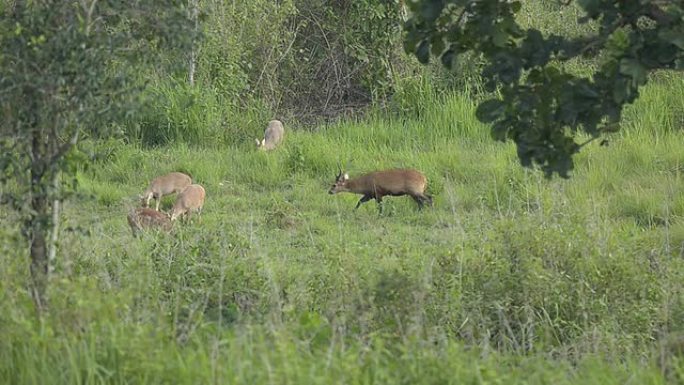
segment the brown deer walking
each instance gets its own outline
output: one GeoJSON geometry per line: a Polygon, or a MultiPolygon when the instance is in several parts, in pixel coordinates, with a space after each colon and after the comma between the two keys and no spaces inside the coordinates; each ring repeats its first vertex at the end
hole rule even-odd
{"type": "Polygon", "coordinates": [[[385,196],[399,196],[408,195],[412,197],[421,210],[426,202],[432,207],[432,197],[424,193],[427,185],[427,180],[425,176],[417,170],[409,169],[392,169],[388,170],[372,172],[353,179],[349,179],[349,175],[340,171],[336,178],[335,184],[329,189],[329,194],[335,194],[341,192],[349,192],[362,195],[355,208],[356,210],[363,203],[373,199],[378,203],[380,212],[382,212],[382,198],[385,196]]]}

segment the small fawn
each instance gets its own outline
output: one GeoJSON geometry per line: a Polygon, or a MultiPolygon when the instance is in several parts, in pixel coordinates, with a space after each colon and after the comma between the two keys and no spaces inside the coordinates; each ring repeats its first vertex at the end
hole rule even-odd
{"type": "Polygon", "coordinates": [[[129,226],[130,226],[134,237],[137,237],[138,233],[144,230],[144,229],[157,228],[161,229],[165,231],[170,231],[172,227],[172,223],[168,215],[150,208],[136,208],[130,210],[127,217],[129,226]]]}

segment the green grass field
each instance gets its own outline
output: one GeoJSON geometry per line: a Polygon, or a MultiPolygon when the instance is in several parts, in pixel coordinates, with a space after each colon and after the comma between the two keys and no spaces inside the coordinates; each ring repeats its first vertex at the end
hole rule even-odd
{"type": "MultiPolygon", "coordinates": [[[[51,287],[49,315],[38,322],[26,289],[28,260],[11,216],[0,227],[0,382],[10,384],[531,384],[659,384],[684,382],[684,180],[684,79],[675,75],[653,81],[625,114],[623,131],[602,148],[595,142],[582,149],[571,180],[547,179],[518,165],[514,145],[494,142],[474,117],[475,103],[466,95],[431,104],[415,119],[389,118],[376,113],[365,120],[318,127],[289,127],[283,147],[271,153],[257,152],[249,139],[230,147],[176,145],[151,149],[114,141],[97,145],[104,154],[78,175],[79,193],[64,205],[60,250],[51,287]],[[176,170],[190,173],[208,191],[203,215],[169,234],[149,232],[134,240],[125,217],[153,176],[176,170]],[[351,194],[327,195],[340,163],[352,176],[387,167],[414,167],[426,173],[435,207],[419,212],[409,197],[387,198],[382,216],[373,201],[353,210],[359,197],[351,194]]],[[[163,200],[163,210],[171,208],[173,197],[163,200]]]]}

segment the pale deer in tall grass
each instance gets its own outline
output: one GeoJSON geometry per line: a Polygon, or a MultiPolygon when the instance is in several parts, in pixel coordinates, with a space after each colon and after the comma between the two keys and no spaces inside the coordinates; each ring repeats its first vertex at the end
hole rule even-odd
{"type": "Polygon", "coordinates": [[[141,197],[143,207],[149,207],[150,200],[154,198],[156,202],[155,210],[159,211],[160,202],[163,196],[181,192],[192,183],[191,177],[183,173],[177,172],[171,172],[171,173],[155,178],[150,184],[141,197]]]}
{"type": "Polygon", "coordinates": [[[284,128],[282,122],[278,120],[273,120],[268,123],[266,130],[265,128],[264,138],[260,142],[259,139],[255,139],[257,148],[263,150],[272,150],[276,148],[282,141],[284,137],[284,128]]]}
{"type": "Polygon", "coordinates": [[[198,184],[191,184],[179,193],[173,206],[171,213],[171,221],[174,221],[182,216],[186,217],[190,214],[196,212],[201,216],[201,212],[203,207],[206,194],[204,188],[198,184]]]}

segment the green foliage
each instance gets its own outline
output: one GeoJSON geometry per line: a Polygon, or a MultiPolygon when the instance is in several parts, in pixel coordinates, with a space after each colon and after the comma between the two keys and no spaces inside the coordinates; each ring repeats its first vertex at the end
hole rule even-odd
{"type": "Polygon", "coordinates": [[[576,142],[576,132],[588,133],[593,139],[618,130],[624,105],[632,103],[639,96],[639,88],[645,84],[649,73],[659,69],[684,69],[684,50],[681,43],[682,19],[684,12],[680,5],[644,2],[578,1],[586,15],[578,19],[579,23],[593,22],[598,25],[597,30],[578,36],[543,34],[536,25],[526,29],[520,26],[518,16],[523,4],[518,1],[460,1],[422,0],[408,3],[412,14],[406,25],[405,50],[414,54],[423,63],[428,63],[430,56],[438,56],[446,67],[450,67],[455,57],[471,51],[482,55],[488,62],[482,73],[487,91],[498,91],[498,96],[479,105],[477,116],[479,120],[492,125],[492,136],[498,140],[512,139],[516,144],[518,156],[523,166],[539,165],[548,177],[555,173],[565,178],[574,166],[572,158],[583,145],[576,142]],[[600,65],[592,75],[575,75],[558,65],[581,56],[602,52],[600,65]]]}
{"type": "Polygon", "coordinates": [[[253,98],[264,100],[270,108],[277,110],[282,99],[281,82],[279,76],[279,67],[284,57],[290,54],[288,46],[291,42],[293,33],[288,24],[288,20],[293,14],[295,10],[291,1],[276,2],[263,0],[239,1],[230,4],[220,1],[208,1],[200,3],[207,17],[202,23],[204,35],[198,61],[198,78],[203,87],[213,89],[222,99],[224,106],[235,113],[240,109],[249,109],[253,103],[253,98]]]}
{"type": "Polygon", "coordinates": [[[256,0],[235,2],[201,1],[200,27],[202,38],[197,49],[197,66],[195,87],[185,86],[187,73],[173,70],[173,63],[185,63],[186,55],[171,53],[165,55],[161,66],[139,68],[136,81],[151,83],[139,115],[129,115],[123,128],[127,139],[149,146],[182,141],[191,145],[213,143],[241,144],[250,142],[262,132],[266,121],[276,118],[284,121],[287,127],[358,113],[370,104],[412,117],[425,112],[426,102],[436,95],[448,94],[454,90],[480,88],[469,81],[477,79],[478,63],[472,59],[458,62],[459,74],[455,75],[438,66],[423,68],[400,49],[400,28],[405,8],[396,2],[346,1],[323,3],[319,1],[299,0],[280,2],[256,0]]]}
{"type": "Polygon", "coordinates": [[[255,102],[273,118],[284,120],[293,115],[307,121],[362,107],[372,102],[381,102],[394,93],[399,84],[417,65],[400,50],[400,29],[403,8],[397,0],[381,2],[368,0],[323,2],[308,0],[291,0],[277,2],[262,0],[227,2],[217,1],[201,2],[202,11],[206,16],[201,23],[204,38],[199,49],[197,79],[203,90],[210,89],[220,98],[224,114],[231,120],[257,109],[255,102]]]}
{"type": "Polygon", "coordinates": [[[61,1],[15,2],[3,9],[0,21],[0,91],[0,184],[14,183],[14,187],[4,197],[21,216],[23,234],[30,244],[34,297],[40,309],[43,300],[49,270],[48,247],[54,253],[60,200],[66,196],[59,173],[73,179],[78,164],[87,160],[82,154],[72,150],[82,136],[107,136],[113,122],[119,122],[135,105],[135,95],[142,85],[130,82],[131,67],[121,66],[121,62],[142,64],[154,58],[150,53],[152,47],[183,46],[187,41],[177,36],[192,36],[183,33],[184,19],[178,0],[139,2],[132,6],[108,2],[87,1],[65,4],[61,1]],[[47,233],[52,233],[52,239],[48,244],[47,233]]]}
{"type": "MultiPolygon", "coordinates": [[[[111,145],[106,155],[78,172],[82,194],[75,196],[63,211],[63,257],[56,261],[49,313],[36,322],[26,288],[25,250],[16,248],[18,228],[11,220],[0,225],[0,358],[0,377],[12,383],[131,382],[338,383],[447,383],[456,381],[516,383],[681,383],[681,335],[684,322],[682,243],[684,239],[681,158],[684,142],[678,130],[684,90],[680,77],[648,83],[641,98],[626,110],[624,127],[607,148],[589,147],[576,158],[578,173],[571,181],[547,180],[518,166],[511,145],[490,141],[473,115],[477,104],[469,94],[424,101],[425,109],[419,117],[400,119],[377,114],[359,122],[342,122],[310,132],[294,131],[276,152],[259,152],[251,146],[160,146],[149,148],[115,140],[82,142],[78,149],[87,156],[111,145]],[[201,221],[176,226],[171,234],[150,232],[133,242],[125,217],[128,206],[154,176],[173,170],[187,171],[208,190],[201,221]],[[387,198],[387,215],[379,216],[373,206],[352,210],[358,196],[326,194],[339,162],[353,174],[380,168],[406,165],[422,170],[435,190],[435,207],[418,212],[409,198],[387,198]],[[654,122],[651,129],[642,129],[642,122],[654,122]],[[659,108],[665,102],[675,103],[668,109],[659,108]]],[[[172,198],[161,206],[167,211],[172,198]]]]}
{"type": "Polygon", "coordinates": [[[129,118],[125,133],[127,137],[147,146],[155,146],[177,142],[181,142],[194,145],[209,145],[223,143],[221,112],[215,95],[184,83],[177,83],[173,85],[161,84],[148,90],[145,108],[129,118]]]}
{"type": "Polygon", "coordinates": [[[378,2],[370,0],[323,2],[307,0],[296,0],[294,4],[298,12],[292,17],[295,28],[292,44],[293,55],[286,57],[282,64],[282,85],[285,91],[284,100],[289,106],[306,105],[310,109],[326,111],[328,107],[365,104],[372,100],[374,96],[383,97],[391,93],[404,60],[396,50],[401,19],[401,8],[398,0],[378,2]]]}

